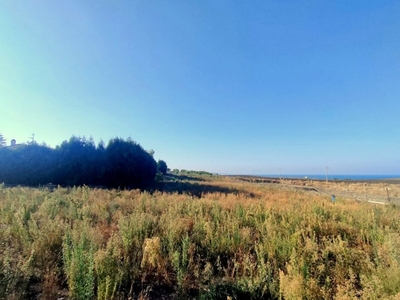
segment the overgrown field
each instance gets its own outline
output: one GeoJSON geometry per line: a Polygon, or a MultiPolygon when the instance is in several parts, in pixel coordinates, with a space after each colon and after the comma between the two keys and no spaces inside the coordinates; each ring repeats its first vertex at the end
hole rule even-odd
{"type": "Polygon", "coordinates": [[[0,187],[0,299],[171,299],[175,298],[224,299],[398,299],[400,295],[400,208],[394,205],[379,206],[338,198],[334,205],[329,198],[300,192],[291,192],[261,184],[238,182],[224,178],[194,181],[190,178],[185,181],[175,181],[173,188],[164,187],[164,192],[142,192],[138,190],[106,190],[84,187],[50,190],[18,187],[12,188],[0,187]],[[192,187],[197,193],[190,193],[192,187]]]}

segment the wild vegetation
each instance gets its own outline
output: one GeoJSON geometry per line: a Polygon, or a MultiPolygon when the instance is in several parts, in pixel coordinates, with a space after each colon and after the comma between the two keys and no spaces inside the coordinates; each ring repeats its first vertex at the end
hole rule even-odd
{"type": "Polygon", "coordinates": [[[19,187],[0,187],[0,298],[9,299],[129,299],[170,299],[174,298],[223,299],[399,299],[400,291],[400,209],[394,205],[385,206],[353,201],[338,197],[336,203],[331,203],[330,198],[301,191],[294,192],[261,183],[250,183],[217,176],[174,176],[161,187],[163,191],[107,190],[86,187],[58,188],[54,190],[19,187]]]}

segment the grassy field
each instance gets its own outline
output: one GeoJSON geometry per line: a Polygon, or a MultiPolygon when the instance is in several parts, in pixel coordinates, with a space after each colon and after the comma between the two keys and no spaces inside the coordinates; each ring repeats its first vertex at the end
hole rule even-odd
{"type": "Polygon", "coordinates": [[[279,185],[279,188],[282,189],[294,191],[299,190],[306,190],[315,194],[324,195],[331,195],[333,194],[340,197],[360,201],[372,201],[385,202],[389,204],[400,204],[400,179],[378,180],[357,181],[353,180],[331,180],[327,182],[323,180],[297,179],[290,179],[268,178],[249,176],[233,176],[232,179],[255,183],[263,183],[275,186],[279,185]]]}
{"type": "Polygon", "coordinates": [[[137,190],[107,190],[84,187],[48,189],[0,186],[0,299],[400,299],[400,209],[396,204],[379,205],[338,197],[336,203],[331,202],[329,195],[318,194],[299,189],[293,191],[260,182],[247,182],[233,178],[214,176],[195,177],[175,176],[152,192],[144,192],[137,190]]]}

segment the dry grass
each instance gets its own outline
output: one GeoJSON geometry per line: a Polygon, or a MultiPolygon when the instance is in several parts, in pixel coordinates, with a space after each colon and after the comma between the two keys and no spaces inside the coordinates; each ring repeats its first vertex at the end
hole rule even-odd
{"type": "Polygon", "coordinates": [[[125,299],[130,298],[159,299],[167,295],[171,297],[211,299],[356,299],[397,299],[400,295],[400,210],[396,205],[379,206],[338,198],[335,204],[330,203],[330,197],[300,191],[294,192],[259,183],[246,183],[227,178],[215,177],[211,180],[195,182],[201,197],[195,197],[188,193],[149,192],[92,189],[85,187],[66,189],[60,188],[53,191],[24,188],[0,188],[0,299],[53,299],[68,294],[71,299],[125,299]]]}
{"type": "Polygon", "coordinates": [[[285,180],[281,183],[284,185],[292,185],[316,188],[318,190],[327,194],[335,194],[343,197],[361,200],[373,200],[389,202],[400,204],[400,185],[397,180],[363,182],[357,181],[327,181],[329,182],[312,180],[285,180]]]}

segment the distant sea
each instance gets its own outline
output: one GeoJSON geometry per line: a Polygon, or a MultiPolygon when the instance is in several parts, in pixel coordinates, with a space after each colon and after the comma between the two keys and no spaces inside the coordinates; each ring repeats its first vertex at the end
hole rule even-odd
{"type": "MultiPolygon", "coordinates": [[[[336,175],[332,174],[332,175],[328,174],[328,180],[378,180],[389,179],[400,178],[400,175],[336,175]]],[[[325,180],[326,178],[326,174],[309,175],[305,174],[303,175],[295,174],[297,175],[289,174],[281,174],[283,175],[275,174],[264,174],[262,175],[258,175],[262,177],[281,178],[290,178],[297,179],[302,178],[303,180],[306,176],[308,180],[309,179],[314,179],[325,180]]]]}

